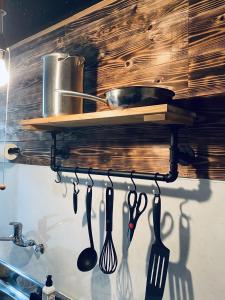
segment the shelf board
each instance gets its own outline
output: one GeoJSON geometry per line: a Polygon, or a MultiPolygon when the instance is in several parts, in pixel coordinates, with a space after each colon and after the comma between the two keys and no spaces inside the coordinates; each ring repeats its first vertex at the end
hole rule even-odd
{"type": "Polygon", "coordinates": [[[55,116],[44,118],[40,118],[25,120],[21,121],[21,124],[24,129],[31,130],[41,130],[46,131],[53,130],[57,130],[61,128],[82,127],[104,125],[134,124],[143,123],[148,123],[148,122],[160,124],[177,124],[192,125],[196,116],[196,114],[187,110],[170,105],[166,104],[149,106],[131,108],[111,110],[89,113],[55,116]]]}

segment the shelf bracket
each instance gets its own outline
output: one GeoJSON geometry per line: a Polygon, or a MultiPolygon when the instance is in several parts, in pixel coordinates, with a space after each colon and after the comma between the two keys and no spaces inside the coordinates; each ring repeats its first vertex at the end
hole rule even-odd
{"type": "MultiPolygon", "coordinates": [[[[194,161],[195,157],[194,151],[189,147],[187,151],[184,149],[180,149],[178,145],[178,132],[179,126],[171,125],[170,128],[170,150],[169,169],[168,173],[164,174],[160,173],[154,173],[132,172],[132,178],[137,179],[152,180],[163,181],[168,183],[173,182],[177,179],[178,175],[178,163],[182,161],[182,164],[188,165],[194,161]]],[[[70,167],[65,167],[58,163],[57,164],[58,157],[65,158],[69,157],[69,149],[57,149],[57,132],[52,132],[51,160],[51,169],[55,172],[66,172],[86,174],[89,172],[90,168],[70,167]]],[[[130,178],[131,172],[126,171],[122,171],[110,170],[110,176],[130,178]]],[[[108,176],[108,170],[95,169],[91,169],[91,175],[99,175],[108,176]]]]}

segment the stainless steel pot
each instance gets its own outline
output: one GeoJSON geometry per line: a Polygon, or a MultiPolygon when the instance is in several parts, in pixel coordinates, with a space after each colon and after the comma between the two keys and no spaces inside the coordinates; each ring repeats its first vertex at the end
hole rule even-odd
{"type": "Polygon", "coordinates": [[[102,98],[87,94],[83,93],[74,92],[67,90],[57,90],[58,93],[64,96],[82,97],[86,99],[91,100],[98,102],[101,102],[108,105],[112,109],[123,107],[130,107],[152,105],[165,103],[169,103],[171,101],[175,94],[174,92],[168,89],[156,87],[132,86],[128,87],[124,87],[110,90],[111,91],[106,92],[106,98],[102,98]]]}
{"type": "Polygon", "coordinates": [[[42,113],[43,117],[58,115],[79,113],[83,112],[83,105],[82,98],[78,97],[77,101],[74,101],[74,99],[66,97],[67,98],[62,97],[57,91],[59,89],[64,89],[78,92],[83,93],[83,71],[85,58],[78,56],[70,56],[69,54],[61,53],[51,53],[43,57],[43,98],[42,113]]]}

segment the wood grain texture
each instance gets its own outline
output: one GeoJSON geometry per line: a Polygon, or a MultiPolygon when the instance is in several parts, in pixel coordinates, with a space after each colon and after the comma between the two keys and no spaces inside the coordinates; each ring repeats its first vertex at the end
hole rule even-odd
{"type": "Polygon", "coordinates": [[[217,95],[225,93],[225,74],[224,70],[225,56],[225,1],[221,0],[215,1],[205,1],[207,0],[196,1],[192,0],[190,5],[189,16],[189,95],[192,96],[217,95]]]}
{"type": "MultiPolygon", "coordinates": [[[[224,156],[225,142],[225,76],[224,72],[225,52],[224,24],[225,0],[210,1],[203,0],[106,0],[19,43],[11,48],[12,63],[7,135],[7,141],[15,142],[21,146],[22,154],[16,162],[30,164],[49,165],[49,160],[51,140],[49,132],[23,131],[19,120],[41,117],[42,89],[42,67],[41,56],[56,51],[68,51],[72,54],[80,54],[86,57],[85,76],[85,92],[101,95],[110,88],[126,85],[150,85],[168,87],[176,92],[175,104],[194,111],[201,117],[193,127],[180,129],[181,143],[189,142],[196,151],[198,159],[193,166],[180,167],[180,176],[195,178],[207,178],[224,180],[225,164],[224,156]],[[179,101],[187,98],[191,100],[179,101]]],[[[59,137],[59,146],[68,146],[71,150],[71,157],[63,164],[75,166],[158,172],[168,172],[168,147],[169,135],[168,128],[151,124],[95,126],[85,128],[77,128],[70,131],[66,130],[59,137]]],[[[0,142],[4,136],[4,118],[5,94],[0,92],[0,142]]],[[[108,107],[97,105],[97,111],[106,110],[108,107]]],[[[90,103],[86,103],[85,110],[92,110],[90,103]]]]}
{"type": "MultiPolygon", "coordinates": [[[[85,78],[85,92],[101,95],[106,90],[117,86],[137,84],[146,85],[161,85],[174,89],[179,97],[187,95],[188,80],[187,67],[187,27],[188,17],[187,13],[188,7],[185,0],[175,0],[171,7],[171,1],[154,1],[154,5],[150,5],[152,1],[136,1],[118,1],[104,7],[100,10],[92,10],[90,14],[75,18],[69,23],[65,22],[63,26],[51,31],[47,34],[43,34],[18,45],[12,48],[12,72],[10,98],[8,119],[10,127],[9,131],[10,139],[16,140],[26,138],[22,131],[18,120],[41,116],[42,88],[42,68],[41,57],[47,53],[59,50],[69,51],[70,53],[83,55],[86,59],[85,78]],[[161,56],[156,54],[160,52],[161,56]]],[[[98,106],[98,110],[107,109],[103,106],[98,106]]],[[[38,139],[43,137],[38,134],[38,139]]],[[[29,132],[29,138],[33,139],[29,132]]]]}
{"type": "Polygon", "coordinates": [[[70,17],[51,26],[37,33],[36,34],[26,38],[23,40],[11,46],[12,49],[17,48],[35,40],[36,39],[41,38],[56,30],[60,28],[62,28],[66,25],[76,20],[91,14],[99,10],[104,10],[108,8],[108,6],[112,5],[118,1],[116,0],[104,0],[99,3],[88,8],[70,17]]]}

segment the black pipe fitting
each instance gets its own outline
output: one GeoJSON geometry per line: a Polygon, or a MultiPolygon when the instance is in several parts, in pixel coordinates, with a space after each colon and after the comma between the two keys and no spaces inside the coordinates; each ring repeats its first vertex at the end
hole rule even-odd
{"type": "MultiPolygon", "coordinates": [[[[170,160],[169,158],[170,163],[169,168],[170,166],[169,172],[166,174],[156,173],[152,173],[132,172],[132,178],[135,179],[153,180],[162,181],[169,183],[170,182],[174,182],[178,177],[178,162],[179,158],[178,139],[178,128],[174,126],[171,127],[170,148],[170,160]]],[[[57,155],[66,151],[58,150],[57,147],[56,132],[53,132],[52,135],[51,158],[51,169],[55,172],[66,172],[86,174],[89,172],[94,175],[99,175],[108,176],[108,170],[91,169],[91,173],[90,168],[66,167],[56,164],[57,159],[57,155]]],[[[130,178],[131,173],[127,171],[118,171],[110,170],[110,176],[130,178]]]]}
{"type": "Polygon", "coordinates": [[[9,148],[8,150],[8,154],[20,154],[20,148],[16,147],[14,148],[9,148]]]}
{"type": "Polygon", "coordinates": [[[178,177],[178,172],[169,172],[165,177],[165,181],[168,183],[174,182],[178,177]]]}

